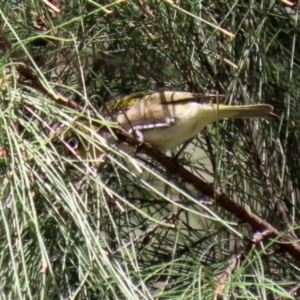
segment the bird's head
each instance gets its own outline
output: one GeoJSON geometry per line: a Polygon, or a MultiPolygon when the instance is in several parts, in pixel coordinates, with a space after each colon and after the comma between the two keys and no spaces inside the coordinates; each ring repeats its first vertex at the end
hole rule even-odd
{"type": "Polygon", "coordinates": [[[96,160],[106,151],[108,147],[108,143],[111,143],[114,138],[112,133],[108,129],[101,125],[90,122],[84,120],[79,122],[79,121],[72,125],[72,127],[63,133],[62,137],[64,144],[64,155],[68,157],[80,159],[85,160],[96,160]]]}

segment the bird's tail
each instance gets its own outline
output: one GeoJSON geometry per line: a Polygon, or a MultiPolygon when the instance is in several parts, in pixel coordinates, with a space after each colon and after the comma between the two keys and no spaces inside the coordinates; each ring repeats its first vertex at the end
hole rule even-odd
{"type": "Polygon", "coordinates": [[[224,105],[212,104],[212,106],[218,116],[218,119],[227,118],[258,118],[273,119],[277,119],[280,117],[273,113],[273,108],[272,106],[267,104],[249,105],[242,105],[238,106],[224,105]]]}

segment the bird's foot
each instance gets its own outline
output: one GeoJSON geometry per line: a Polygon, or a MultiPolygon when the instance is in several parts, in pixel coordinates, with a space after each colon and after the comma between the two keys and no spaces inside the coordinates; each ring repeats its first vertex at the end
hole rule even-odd
{"type": "Polygon", "coordinates": [[[140,128],[133,127],[135,128],[131,128],[128,132],[138,140],[139,144],[142,144],[144,141],[144,137],[142,133],[139,129],[140,128]]]}

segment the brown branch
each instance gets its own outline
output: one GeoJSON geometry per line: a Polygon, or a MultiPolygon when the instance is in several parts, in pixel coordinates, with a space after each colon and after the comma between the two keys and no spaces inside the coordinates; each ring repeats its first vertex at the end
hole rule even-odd
{"type": "Polygon", "coordinates": [[[197,190],[214,200],[221,207],[234,215],[243,222],[247,223],[252,227],[254,231],[269,232],[268,236],[274,239],[281,250],[290,254],[296,261],[300,262],[300,245],[290,238],[290,236],[279,231],[270,224],[237,203],[227,195],[219,190],[215,190],[212,185],[205,182],[198,177],[187,170],[176,161],[145,143],[141,144],[138,140],[133,139],[131,135],[122,129],[117,129],[115,132],[120,141],[128,143],[129,145],[137,147],[137,151],[146,154],[158,162],[165,167],[168,173],[181,178],[185,183],[189,183],[197,190]]]}
{"type": "Polygon", "coordinates": [[[37,76],[36,76],[27,68],[20,66],[19,65],[18,70],[18,71],[23,77],[27,79],[27,80],[23,82],[24,85],[44,94],[50,98],[54,101],[62,105],[73,109],[77,111],[82,112],[84,111],[84,108],[71,99],[65,97],[56,91],[53,90],[52,92],[48,91],[46,87],[41,83],[37,76]]]}
{"type": "MultiPolygon", "coordinates": [[[[84,108],[76,103],[76,102],[70,99],[65,97],[56,91],[54,90],[49,91],[42,83],[38,76],[24,63],[23,64],[19,63],[21,64],[16,64],[16,69],[20,76],[20,80],[24,85],[29,87],[39,92],[44,94],[56,102],[60,104],[68,107],[80,112],[83,112],[84,108]]],[[[4,36],[0,34],[0,49],[2,48],[4,52],[10,52],[10,58],[15,59],[19,59],[22,63],[22,55],[23,55],[22,51],[18,51],[12,48],[10,41],[4,36]]],[[[67,56],[64,51],[65,58],[67,56]]]]}

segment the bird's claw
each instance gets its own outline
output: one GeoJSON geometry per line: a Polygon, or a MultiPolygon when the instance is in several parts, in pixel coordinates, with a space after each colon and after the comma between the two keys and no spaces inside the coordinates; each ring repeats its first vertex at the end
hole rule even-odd
{"type": "Polygon", "coordinates": [[[141,145],[144,141],[144,137],[142,133],[139,129],[135,128],[131,128],[129,131],[129,133],[135,137],[141,145]]]}

